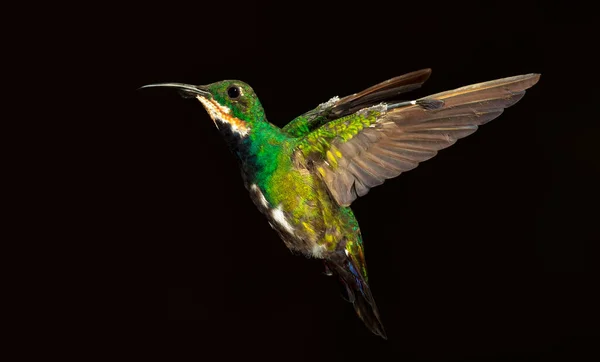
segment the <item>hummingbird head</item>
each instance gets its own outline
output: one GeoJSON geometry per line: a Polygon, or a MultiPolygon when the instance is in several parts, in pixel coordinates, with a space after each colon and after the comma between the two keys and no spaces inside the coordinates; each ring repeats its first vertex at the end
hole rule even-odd
{"type": "Polygon", "coordinates": [[[177,88],[180,94],[185,98],[197,98],[202,104],[217,127],[223,132],[229,132],[234,136],[244,138],[248,136],[252,129],[266,122],[263,108],[258,98],[252,88],[245,83],[237,80],[226,80],[206,85],[191,85],[179,83],[163,83],[147,85],[140,88],[155,87],[170,87],[177,88]]]}

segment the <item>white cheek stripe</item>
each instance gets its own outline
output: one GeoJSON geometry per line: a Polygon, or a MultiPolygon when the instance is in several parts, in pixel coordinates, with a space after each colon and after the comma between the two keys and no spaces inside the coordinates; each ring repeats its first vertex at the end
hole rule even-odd
{"type": "Polygon", "coordinates": [[[196,97],[202,104],[215,124],[216,126],[216,121],[229,124],[233,132],[238,134],[242,136],[246,136],[250,129],[245,121],[243,121],[231,115],[230,116],[231,111],[228,107],[220,105],[216,101],[197,95],[196,97]]]}

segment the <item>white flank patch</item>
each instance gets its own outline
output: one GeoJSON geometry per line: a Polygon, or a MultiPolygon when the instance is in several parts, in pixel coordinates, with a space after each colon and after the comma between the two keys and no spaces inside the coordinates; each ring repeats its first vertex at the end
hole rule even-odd
{"type": "Polygon", "coordinates": [[[294,234],[294,230],[292,226],[288,221],[285,216],[281,208],[281,204],[279,206],[271,211],[271,213],[275,221],[280,225],[287,231],[292,234],[294,234]]]}
{"type": "Polygon", "coordinates": [[[223,123],[229,124],[233,132],[238,134],[243,137],[247,135],[250,129],[245,122],[231,115],[230,116],[231,111],[230,108],[221,105],[212,99],[208,99],[202,96],[198,95],[196,97],[202,104],[215,124],[216,126],[216,121],[223,123]]]}
{"type": "Polygon", "coordinates": [[[260,189],[256,184],[252,184],[251,186],[251,190],[255,192],[259,195],[259,199],[261,203],[265,208],[269,208],[269,203],[264,196],[260,189]]]}
{"type": "Polygon", "coordinates": [[[368,116],[371,112],[375,112],[382,113],[386,112],[388,107],[386,103],[381,103],[377,105],[376,105],[366,108],[364,108],[356,112],[358,114],[364,116],[368,116]]]}
{"type": "Polygon", "coordinates": [[[312,255],[317,258],[323,258],[323,254],[326,250],[326,247],[323,245],[319,245],[317,244],[313,246],[312,251],[312,255]]]}
{"type": "Polygon", "coordinates": [[[335,96],[328,101],[319,105],[319,108],[322,109],[331,107],[341,99],[337,96],[335,96]]]}

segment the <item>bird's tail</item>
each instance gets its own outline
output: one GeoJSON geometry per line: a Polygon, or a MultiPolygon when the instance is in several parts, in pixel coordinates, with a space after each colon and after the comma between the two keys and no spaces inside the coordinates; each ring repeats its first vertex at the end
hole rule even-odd
{"type": "Polygon", "coordinates": [[[345,286],[348,299],[353,305],[357,314],[363,321],[369,330],[375,334],[387,340],[387,336],[384,330],[383,324],[381,322],[378,310],[368,284],[357,265],[351,256],[344,255],[340,253],[333,258],[328,259],[326,263],[328,267],[333,273],[337,275],[343,285],[345,286]]]}

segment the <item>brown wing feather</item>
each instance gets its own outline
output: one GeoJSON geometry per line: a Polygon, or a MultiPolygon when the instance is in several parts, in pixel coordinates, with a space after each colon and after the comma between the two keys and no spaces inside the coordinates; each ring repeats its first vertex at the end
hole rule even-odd
{"type": "Polygon", "coordinates": [[[331,113],[331,118],[337,118],[352,113],[357,110],[393,97],[403,93],[411,91],[420,87],[431,75],[431,69],[428,68],[405,74],[385,81],[370,87],[358,93],[340,99],[333,107],[331,113]]]}
{"type": "Polygon", "coordinates": [[[297,138],[302,137],[329,122],[351,114],[363,108],[369,107],[378,103],[392,99],[401,94],[419,88],[429,77],[431,73],[431,69],[424,69],[409,73],[387,80],[362,91],[339,99],[334,97],[330,101],[326,102],[296,118],[282,128],[282,131],[289,135],[297,138]]]}
{"type": "Polygon", "coordinates": [[[381,114],[375,124],[363,129],[347,142],[340,138],[333,139],[331,146],[342,154],[335,168],[323,161],[318,165],[323,168],[322,175],[332,194],[340,205],[350,205],[357,197],[366,194],[369,189],[382,183],[387,179],[395,177],[401,173],[417,167],[418,163],[434,157],[438,151],[453,144],[459,139],[474,133],[478,127],[499,116],[505,108],[512,106],[522,98],[526,90],[539,81],[540,74],[529,74],[476,84],[429,96],[422,99],[443,101],[443,107],[432,110],[427,110],[418,104],[394,109],[394,105],[389,105],[390,110],[381,114]]]}

